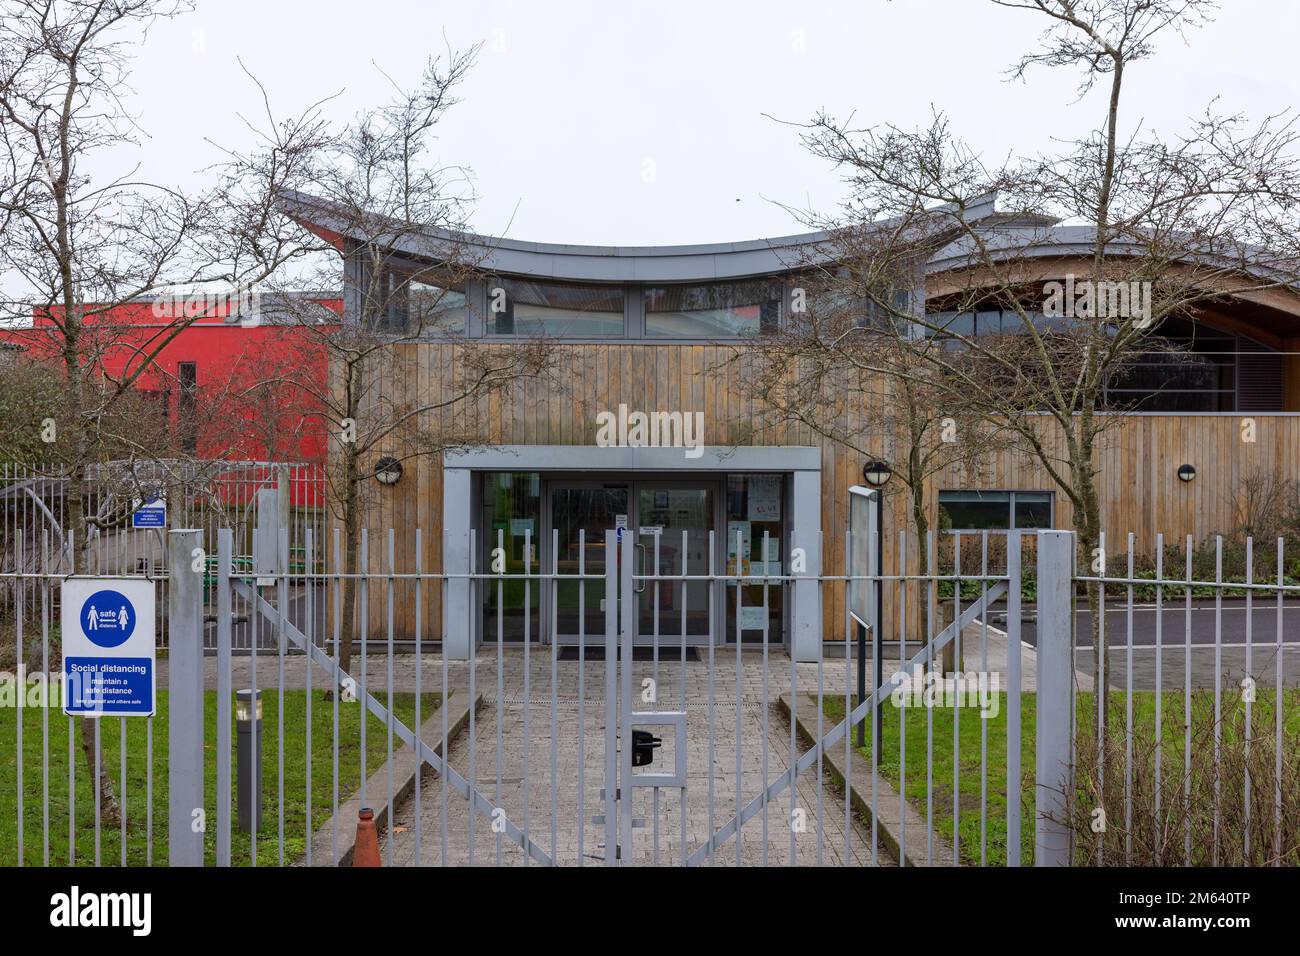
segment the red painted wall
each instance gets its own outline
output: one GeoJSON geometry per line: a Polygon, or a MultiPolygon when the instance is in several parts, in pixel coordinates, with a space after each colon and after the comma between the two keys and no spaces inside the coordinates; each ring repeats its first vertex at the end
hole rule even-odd
{"type": "MultiPolygon", "coordinates": [[[[85,355],[95,355],[98,372],[112,380],[135,371],[146,356],[170,336],[150,365],[140,375],[133,387],[153,393],[166,407],[167,418],[178,450],[187,436],[182,413],[187,404],[181,382],[183,363],[194,363],[193,436],[198,456],[236,461],[267,460],[323,464],[326,456],[325,426],[315,407],[300,391],[273,381],[289,367],[299,376],[304,370],[323,383],[327,374],[326,353],[315,333],[295,323],[258,324],[256,320],[226,320],[232,310],[222,303],[201,303],[202,313],[189,325],[176,332],[172,315],[182,315],[187,299],[173,298],[155,302],[127,303],[99,315],[88,314],[85,355]]],[[[0,330],[0,338],[21,347],[29,357],[61,365],[60,337],[54,324],[60,310],[39,310],[30,328],[0,330]]],[[[323,317],[342,315],[342,300],[338,298],[315,298],[323,317]]]]}

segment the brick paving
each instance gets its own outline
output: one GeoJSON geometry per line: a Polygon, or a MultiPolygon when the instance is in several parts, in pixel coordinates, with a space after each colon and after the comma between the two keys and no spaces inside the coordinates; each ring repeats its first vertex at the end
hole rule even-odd
{"type": "MultiPolygon", "coordinates": [[[[485,649],[476,662],[476,688],[486,699],[475,720],[473,740],[467,730],[450,748],[451,765],[469,778],[471,754],[474,759],[473,779],[481,793],[561,865],[603,863],[604,826],[594,821],[603,812],[605,663],[586,662],[582,713],[578,703],[578,662],[559,662],[559,697],[552,695],[550,650],[531,652],[529,696],[524,697],[524,655],[520,649],[506,650],[498,695],[496,649],[485,649]]],[[[773,706],[779,693],[790,690],[790,662],[783,656],[771,656],[765,707],[762,655],[746,650],[740,665],[740,695],[737,699],[735,653],[717,655],[714,674],[714,748],[710,765],[707,661],[687,662],[685,676],[687,730],[686,853],[692,853],[735,814],[738,778],[743,806],[785,771],[790,761],[790,726],[773,706]],[[712,827],[709,810],[710,766],[714,793],[712,827]],[[736,741],[741,741],[738,777],[736,741]]],[[[789,865],[792,835],[796,865],[871,864],[870,835],[854,818],[845,839],[844,799],[811,772],[799,778],[793,814],[788,790],[768,806],[766,842],[762,812],[743,827],[739,849],[741,865],[789,865]],[[801,832],[788,824],[793,816],[802,822],[801,832]]],[[[448,803],[446,852],[442,842],[441,788],[437,777],[429,774],[418,819],[413,799],[398,808],[392,835],[395,864],[469,865],[471,825],[466,801],[453,793],[448,803]]],[[[660,789],[657,813],[652,788],[634,788],[634,843],[622,855],[640,865],[681,865],[682,805],[679,789],[660,789]]],[[[654,663],[638,660],[633,666],[633,693],[642,694],[645,680],[657,680],[657,702],[639,699],[635,709],[680,710],[683,678],[680,661],[654,663]]],[[[525,852],[504,836],[499,842],[486,815],[476,814],[472,862],[477,865],[522,865],[525,852]]],[[[843,692],[844,661],[826,661],[823,675],[827,693],[843,692]]],[[[666,740],[651,769],[672,766],[670,731],[650,728],[666,740]]],[[[715,850],[714,865],[735,865],[737,846],[735,838],[715,850]]],[[[468,691],[469,665],[449,664],[449,684],[468,691]]],[[[817,665],[798,665],[798,685],[805,691],[816,688],[817,665]]],[[[441,660],[430,667],[441,678],[441,660]]],[[[892,864],[881,852],[878,863],[892,864]]]]}

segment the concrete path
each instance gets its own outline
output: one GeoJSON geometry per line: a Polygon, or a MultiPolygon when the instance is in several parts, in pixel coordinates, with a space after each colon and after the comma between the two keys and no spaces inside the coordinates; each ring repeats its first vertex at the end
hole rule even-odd
{"type": "MultiPolygon", "coordinates": [[[[495,649],[479,654],[474,685],[486,698],[472,730],[463,732],[450,749],[451,766],[474,781],[482,794],[561,865],[600,864],[604,857],[604,826],[595,820],[603,812],[605,663],[585,664],[583,695],[578,694],[579,664],[559,662],[558,696],[552,694],[550,655],[548,651],[530,653],[530,686],[525,697],[523,652],[507,650],[499,691],[495,649]]],[[[622,852],[639,865],[681,865],[683,831],[688,855],[708,843],[709,836],[736,814],[738,780],[742,807],[788,768],[791,754],[790,726],[775,706],[778,695],[790,689],[790,661],[773,655],[765,699],[761,655],[746,651],[739,667],[740,695],[736,694],[737,670],[734,652],[718,656],[714,672],[712,752],[710,748],[708,666],[705,661],[687,663],[684,677],[680,662],[635,662],[633,676],[638,710],[681,710],[683,683],[686,691],[688,780],[684,830],[680,790],[660,789],[657,806],[652,788],[634,788],[634,843],[622,852]]],[[[869,835],[853,818],[846,833],[843,797],[811,772],[801,776],[793,799],[788,789],[767,808],[765,840],[763,812],[742,828],[739,850],[741,865],[871,864],[869,835]]],[[[471,825],[475,865],[523,865],[524,853],[518,846],[492,832],[490,819],[478,813],[471,824],[465,801],[453,794],[447,804],[445,853],[440,782],[431,774],[418,816],[412,800],[398,807],[392,838],[395,864],[470,864],[471,825]],[[416,857],[416,831],[420,836],[420,856],[416,857]]],[[[672,741],[666,728],[649,728],[666,741],[649,770],[660,771],[673,764],[672,741]]],[[[736,865],[738,844],[734,838],[716,849],[713,865],[736,865]]],[[[816,687],[817,665],[799,665],[798,682],[805,692],[816,687]]],[[[468,665],[457,664],[455,686],[468,683],[468,665]]],[[[833,688],[829,662],[824,675],[828,694],[833,688]]],[[[880,851],[878,862],[892,864],[880,851]]]]}

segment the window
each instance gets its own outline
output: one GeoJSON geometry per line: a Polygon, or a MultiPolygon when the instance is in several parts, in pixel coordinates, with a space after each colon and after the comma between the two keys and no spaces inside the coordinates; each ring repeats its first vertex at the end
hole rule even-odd
{"type": "MultiPolygon", "coordinates": [[[[1102,404],[1105,409],[1162,412],[1276,411],[1283,407],[1281,354],[1244,336],[1218,330],[1207,323],[1169,317],[1150,333],[1149,350],[1132,353],[1109,375],[1102,404]]],[[[945,311],[929,313],[927,334],[956,348],[954,338],[1018,333],[1025,325],[1015,310],[989,308],[965,312],[945,311]]],[[[1037,311],[1026,313],[1040,333],[1067,332],[1075,319],[1049,316],[1037,311]]],[[[1113,334],[1113,325],[1105,330],[1113,334]]]]}
{"type": "Polygon", "coordinates": [[[389,274],[388,286],[382,295],[383,301],[377,301],[374,305],[379,314],[379,327],[384,331],[404,335],[435,334],[439,333],[461,335],[466,332],[467,303],[464,285],[446,286],[437,283],[432,276],[393,271],[389,274]]]}
{"type": "Polygon", "coordinates": [[[953,530],[969,531],[1050,528],[1052,519],[1052,493],[1037,491],[941,491],[938,497],[942,525],[953,530]]]}
{"type": "MultiPolygon", "coordinates": [[[[495,547],[503,547],[505,574],[516,575],[537,572],[541,566],[541,516],[540,477],[539,473],[515,473],[500,472],[483,474],[481,511],[479,515],[480,541],[478,552],[479,571],[487,571],[491,565],[495,547]]],[[[496,640],[499,614],[502,639],[539,641],[541,637],[539,610],[539,581],[526,585],[522,578],[509,578],[495,585],[489,582],[479,586],[482,633],[486,639],[496,640]]]]}
{"type": "Polygon", "coordinates": [[[197,428],[196,415],[197,393],[197,364],[193,362],[179,362],[178,367],[179,393],[177,411],[182,450],[184,454],[193,456],[197,453],[197,428]]]}
{"type": "Polygon", "coordinates": [[[748,281],[744,282],[646,288],[643,292],[645,315],[645,333],[647,337],[689,338],[737,337],[775,331],[779,327],[783,290],[779,283],[768,281],[748,281]]]}
{"type": "Polygon", "coordinates": [[[624,297],[622,286],[587,286],[514,279],[490,279],[487,283],[487,334],[492,335],[540,335],[581,338],[621,337],[624,333],[624,297]]]}
{"type": "Polygon", "coordinates": [[[1162,348],[1132,356],[1107,382],[1106,399],[1107,407],[1140,411],[1202,412],[1281,409],[1281,355],[1242,336],[1220,331],[1207,325],[1177,318],[1164,319],[1157,331],[1162,348]]]}
{"type": "Polygon", "coordinates": [[[466,332],[467,301],[464,287],[445,287],[413,277],[406,285],[407,331],[412,331],[462,335],[466,332]]]}
{"type": "MultiPolygon", "coordinates": [[[[783,510],[784,482],[781,474],[734,474],[727,477],[726,567],[728,574],[778,575],[789,572],[781,559],[784,537],[783,510]],[[764,534],[768,550],[764,555],[764,534]]],[[[767,623],[769,641],[779,642],[783,638],[784,589],[779,582],[767,585],[767,613],[763,607],[765,588],[761,582],[737,586],[737,582],[728,580],[726,592],[726,639],[734,642],[737,625],[737,589],[741,595],[740,624],[743,641],[762,642],[763,626],[767,623]]]]}

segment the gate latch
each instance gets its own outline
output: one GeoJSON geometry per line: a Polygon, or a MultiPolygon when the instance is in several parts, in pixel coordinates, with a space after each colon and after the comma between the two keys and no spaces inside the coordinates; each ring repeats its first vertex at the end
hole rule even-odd
{"type": "Polygon", "coordinates": [[[646,766],[652,763],[654,750],[662,746],[662,738],[653,735],[650,731],[638,730],[633,729],[632,734],[632,767],[646,766]]]}

